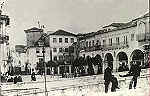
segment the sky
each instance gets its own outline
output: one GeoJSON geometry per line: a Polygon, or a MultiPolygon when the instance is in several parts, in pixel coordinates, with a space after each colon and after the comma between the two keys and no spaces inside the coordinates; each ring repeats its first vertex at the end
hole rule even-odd
{"type": "Polygon", "coordinates": [[[3,14],[9,15],[10,19],[10,25],[8,29],[8,31],[10,35],[10,43],[11,45],[20,44],[26,44],[26,35],[24,31],[25,30],[34,27],[38,27],[38,20],[40,23],[40,25],[45,25],[45,31],[55,31],[59,29],[60,29],[75,33],[75,34],[80,33],[85,33],[98,31],[101,27],[112,23],[113,22],[127,22],[140,16],[146,14],[144,13],[148,12],[149,6],[149,0],[0,0],[2,3],[2,1],[6,1],[6,2],[3,7],[3,14]]]}

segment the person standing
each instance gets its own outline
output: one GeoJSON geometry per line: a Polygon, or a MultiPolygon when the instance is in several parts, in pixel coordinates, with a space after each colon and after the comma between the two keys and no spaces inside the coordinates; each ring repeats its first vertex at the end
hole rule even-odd
{"type": "Polygon", "coordinates": [[[104,77],[105,83],[104,81],[105,89],[105,93],[109,92],[108,91],[108,88],[110,83],[112,79],[112,67],[108,66],[105,70],[104,73],[104,77]]]}
{"type": "Polygon", "coordinates": [[[117,78],[113,75],[112,76],[112,80],[111,81],[112,83],[111,92],[115,92],[117,87],[118,90],[119,89],[120,89],[118,86],[118,82],[117,78]]]}
{"type": "Polygon", "coordinates": [[[32,69],[31,80],[32,81],[36,81],[36,79],[34,69],[32,69]]]}
{"type": "Polygon", "coordinates": [[[137,79],[140,75],[141,69],[140,65],[140,61],[136,61],[138,62],[134,62],[130,69],[129,74],[133,76],[131,82],[130,80],[129,89],[132,89],[132,84],[135,90],[136,89],[137,81],[137,79]],[[134,82],[134,86],[133,84],[134,82]]]}
{"type": "Polygon", "coordinates": [[[137,62],[131,62],[131,67],[128,73],[129,74],[124,75],[120,75],[120,77],[122,77],[133,76],[131,80],[129,85],[129,89],[133,89],[132,88],[133,85],[134,89],[136,89],[137,83],[137,79],[140,75],[141,70],[140,63],[142,62],[138,61],[135,61],[137,62]]]}

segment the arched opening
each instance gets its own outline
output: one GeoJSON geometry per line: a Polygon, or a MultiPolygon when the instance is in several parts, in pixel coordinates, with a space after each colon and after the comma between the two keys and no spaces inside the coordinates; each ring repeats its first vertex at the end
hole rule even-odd
{"type": "Polygon", "coordinates": [[[138,64],[143,65],[144,63],[144,53],[140,50],[134,50],[131,55],[131,59],[130,57],[131,61],[135,61],[136,63],[136,61],[141,62],[138,64]]]}
{"type": "Polygon", "coordinates": [[[98,53],[94,58],[94,63],[96,64],[93,64],[98,66],[97,74],[102,74],[103,73],[102,69],[103,71],[102,59],[100,55],[98,53]]]}
{"type": "Polygon", "coordinates": [[[126,53],[124,52],[119,52],[117,56],[117,62],[119,66],[117,67],[118,71],[118,72],[127,71],[129,70],[128,63],[128,58],[126,53]]]}
{"type": "Polygon", "coordinates": [[[105,56],[104,61],[105,65],[106,63],[108,67],[109,65],[113,70],[113,57],[111,53],[107,53],[105,56]]]}

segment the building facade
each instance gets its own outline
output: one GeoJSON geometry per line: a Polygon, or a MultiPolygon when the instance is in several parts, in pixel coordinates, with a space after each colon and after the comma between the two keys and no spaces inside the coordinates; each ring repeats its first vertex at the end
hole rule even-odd
{"type": "Polygon", "coordinates": [[[6,15],[2,15],[2,11],[0,9],[0,54],[1,52],[0,57],[0,72],[5,73],[6,72],[8,67],[9,67],[9,64],[7,64],[8,58],[7,57],[9,56],[7,56],[9,45],[9,35],[7,31],[6,31],[8,26],[10,22],[10,18],[6,15]]]}
{"type": "Polygon", "coordinates": [[[48,33],[44,33],[42,29],[40,29],[33,27],[35,28],[33,28],[26,30],[25,29],[27,40],[27,48],[26,52],[27,56],[27,63],[28,63],[30,67],[29,66],[30,71],[32,69],[37,69],[37,65],[41,66],[41,65],[43,61],[43,46],[44,45],[40,46],[43,41],[42,38],[43,38],[43,34],[47,34],[46,35],[44,42],[45,42],[44,47],[45,52],[44,53],[44,60],[47,64],[48,65],[47,70],[48,74],[52,74],[49,72],[55,72],[53,73],[58,74],[62,73],[61,69],[66,69],[67,71],[67,72],[71,73],[71,66],[69,61],[71,57],[73,59],[74,57],[69,54],[69,46],[70,46],[75,42],[77,41],[76,36],[76,35],[63,30],[59,30],[55,32],[48,33]]]}
{"type": "Polygon", "coordinates": [[[53,59],[51,60],[57,62],[59,66],[57,68],[57,73],[58,71],[57,75],[58,74],[64,73],[61,71],[64,70],[68,73],[71,73],[71,64],[70,64],[71,62],[69,61],[74,59],[74,55],[71,55],[70,53],[70,49],[69,47],[75,42],[77,42],[77,38],[75,34],[62,30],[59,30],[51,34],[49,34],[49,39],[50,37],[49,41],[50,49],[52,53],[51,58],[53,59]]]}
{"type": "Polygon", "coordinates": [[[87,34],[85,34],[84,38],[81,40],[80,41],[81,49],[79,53],[80,56],[87,57],[87,56],[94,57],[97,55],[103,60],[103,72],[106,67],[109,63],[113,68],[113,71],[119,71],[119,68],[123,66],[130,67],[130,62],[133,61],[140,61],[142,66],[147,66],[147,60],[149,59],[146,59],[149,52],[149,49],[145,49],[147,46],[148,48],[150,44],[150,40],[149,35],[150,34],[149,29],[150,22],[149,21],[149,13],[145,14],[145,15],[126,23],[113,23],[107,26],[105,26],[100,30],[99,31],[87,34]]]}
{"type": "MultiPolygon", "coordinates": [[[[34,28],[29,28],[31,29],[24,30],[26,34],[27,43],[26,50],[27,61],[26,61],[29,71],[29,73],[31,73],[31,69],[37,70],[36,69],[38,64],[40,64],[43,60],[43,47],[38,45],[38,42],[41,38],[43,34],[44,34],[43,29],[38,29],[40,28],[32,27],[34,28]]],[[[50,60],[50,50],[48,40],[50,39],[46,39],[46,45],[44,46],[45,52],[45,62],[51,61],[50,60]]]]}

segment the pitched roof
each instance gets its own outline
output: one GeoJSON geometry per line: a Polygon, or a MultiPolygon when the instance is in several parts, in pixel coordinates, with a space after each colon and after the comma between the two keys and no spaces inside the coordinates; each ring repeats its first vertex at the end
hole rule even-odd
{"type": "Polygon", "coordinates": [[[34,27],[26,30],[23,30],[27,33],[32,32],[43,32],[43,29],[37,28],[38,27],[34,27]]]}
{"type": "Polygon", "coordinates": [[[71,36],[77,36],[75,34],[62,30],[57,30],[57,31],[49,35],[58,35],[71,36]]]}

